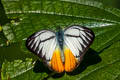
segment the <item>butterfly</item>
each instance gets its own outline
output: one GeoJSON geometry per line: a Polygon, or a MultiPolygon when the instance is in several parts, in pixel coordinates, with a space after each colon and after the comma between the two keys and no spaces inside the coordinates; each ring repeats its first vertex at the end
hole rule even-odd
{"type": "Polygon", "coordinates": [[[36,55],[43,60],[43,62],[47,65],[49,69],[54,71],[55,72],[60,73],[65,71],[66,72],[70,72],[76,69],[79,65],[83,59],[83,57],[91,44],[93,41],[95,37],[94,34],[94,32],[88,28],[80,26],[76,26],[74,25],[69,27],[64,30],[60,30],[57,32],[56,32],[49,30],[42,30],[33,34],[29,37],[27,38],[26,43],[26,47],[32,52],[36,55]]]}

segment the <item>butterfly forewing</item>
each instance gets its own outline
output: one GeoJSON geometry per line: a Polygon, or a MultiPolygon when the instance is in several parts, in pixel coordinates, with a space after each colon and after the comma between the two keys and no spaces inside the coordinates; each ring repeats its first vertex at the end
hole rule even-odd
{"type": "Polygon", "coordinates": [[[41,58],[44,58],[46,60],[51,60],[52,56],[57,44],[57,39],[56,41],[55,33],[51,31],[46,30],[42,30],[42,31],[37,32],[32,35],[27,39],[26,44],[27,48],[31,51],[37,55],[41,58]]]}

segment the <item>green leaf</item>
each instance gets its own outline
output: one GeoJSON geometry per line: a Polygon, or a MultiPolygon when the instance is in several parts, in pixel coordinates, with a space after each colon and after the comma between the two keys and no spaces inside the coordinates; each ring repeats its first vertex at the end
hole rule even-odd
{"type": "MultiPolygon", "coordinates": [[[[23,79],[24,80],[34,80],[47,79],[54,80],[52,79],[65,80],[69,80],[67,79],[73,80],[77,79],[78,80],[119,80],[120,78],[120,68],[119,70],[120,62],[120,54],[119,50],[120,46],[120,14],[120,10],[115,8],[107,7],[104,5],[100,3],[92,1],[86,0],[65,0],[47,1],[39,0],[41,1],[35,0],[2,0],[3,6],[4,4],[4,9],[6,14],[11,20],[10,22],[5,24],[2,26],[3,30],[3,31],[1,35],[4,36],[5,40],[9,41],[10,45],[6,47],[7,46],[1,46],[0,49],[1,53],[0,54],[0,66],[2,63],[2,69],[1,76],[3,80],[6,79],[19,80],[23,79]],[[28,36],[35,32],[43,29],[47,29],[57,31],[57,27],[60,26],[64,29],[65,28],[70,26],[72,25],[80,25],[85,26],[92,29],[94,31],[95,35],[95,40],[92,45],[91,47],[86,54],[83,61],[78,68],[74,71],[70,73],[58,74],[51,74],[52,72],[47,71],[48,69],[44,67],[40,67],[44,65],[40,62],[35,64],[34,65],[30,59],[28,59],[25,61],[23,60],[28,57],[29,57],[33,58],[33,62],[34,62],[34,58],[37,59],[26,49],[25,45],[25,41],[28,36]],[[31,69],[27,70],[26,66],[27,62],[31,62],[30,65],[31,69]],[[18,66],[17,67],[13,66],[18,62],[18,66]],[[5,61],[3,60],[8,59],[5,61]]],[[[0,35],[0,44],[1,44],[5,43],[1,37],[0,35]]]]}
{"type": "Polygon", "coordinates": [[[113,25],[113,26],[98,28],[94,28],[93,30],[95,33],[95,37],[96,35],[95,40],[92,46],[92,47],[95,51],[99,52],[103,50],[107,47],[108,47],[115,42],[119,40],[120,40],[120,36],[119,38],[120,34],[120,25],[113,25]]]}
{"type": "Polygon", "coordinates": [[[5,0],[7,1],[3,1],[6,12],[6,14],[10,17],[15,17],[19,19],[18,22],[14,21],[14,22],[10,24],[6,24],[3,28],[4,34],[6,35],[7,39],[14,42],[14,41],[18,41],[23,40],[27,37],[34,32],[38,31],[42,29],[48,29],[55,30],[57,26],[62,26],[63,28],[67,27],[71,25],[81,25],[89,27],[102,27],[106,26],[115,25],[119,24],[120,20],[119,13],[120,11],[116,9],[108,8],[99,3],[91,2],[76,1],[78,2],[70,1],[39,1],[35,0],[31,1],[23,0],[13,1],[5,0]]]}
{"type": "Polygon", "coordinates": [[[1,29],[0,34],[0,46],[4,46],[6,44],[7,40],[7,39],[2,30],[2,27],[0,26],[1,29]]]}
{"type": "Polygon", "coordinates": [[[35,74],[32,69],[33,69],[34,65],[34,62],[32,62],[32,59],[26,58],[26,61],[24,62],[21,60],[14,60],[13,62],[9,62],[5,60],[2,66],[2,75],[1,73],[2,80],[6,80],[10,79],[15,80],[22,80],[20,79],[27,80],[33,80],[34,78],[34,80],[38,79],[42,78],[40,79],[44,78],[44,76],[48,75],[44,73],[39,73],[35,74]]]}
{"type": "Polygon", "coordinates": [[[28,57],[35,59],[36,58],[33,54],[29,53],[26,53],[21,50],[21,43],[19,42],[16,43],[8,45],[10,46],[4,47],[6,46],[0,47],[0,69],[2,66],[2,64],[5,59],[9,60],[7,61],[12,61],[17,59],[24,60],[28,57]]]}

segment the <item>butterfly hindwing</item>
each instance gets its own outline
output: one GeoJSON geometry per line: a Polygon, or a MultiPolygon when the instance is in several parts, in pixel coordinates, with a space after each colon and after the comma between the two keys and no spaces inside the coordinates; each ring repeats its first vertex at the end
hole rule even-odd
{"type": "Polygon", "coordinates": [[[55,51],[53,53],[52,60],[51,58],[50,64],[52,69],[56,72],[60,73],[64,71],[64,66],[62,61],[61,56],[60,48],[58,47],[56,47],[55,51]]]}
{"type": "Polygon", "coordinates": [[[71,51],[67,46],[64,46],[64,50],[65,64],[64,63],[65,70],[66,72],[70,72],[74,70],[76,68],[77,64],[77,60],[71,51]]]}
{"type": "MultiPolygon", "coordinates": [[[[76,66],[77,67],[78,66],[77,63],[78,65],[81,61],[82,60],[82,56],[84,56],[84,54],[87,50],[91,43],[93,42],[94,38],[94,33],[89,29],[85,27],[76,26],[72,26],[64,30],[64,46],[68,47],[67,48],[67,50],[65,49],[64,51],[66,50],[67,51],[69,52],[64,52],[65,56],[66,55],[71,55],[71,59],[68,60],[75,61],[71,63],[74,63],[74,66],[73,64],[69,63],[67,63],[71,61],[68,61],[64,64],[67,64],[67,67],[69,64],[69,68],[68,66],[69,69],[72,65],[75,67],[73,68],[72,68],[67,71],[69,72],[75,69],[76,66]],[[72,54],[74,56],[72,59],[72,54]]],[[[69,57],[68,56],[66,57],[65,58],[65,59],[69,57]]]]}

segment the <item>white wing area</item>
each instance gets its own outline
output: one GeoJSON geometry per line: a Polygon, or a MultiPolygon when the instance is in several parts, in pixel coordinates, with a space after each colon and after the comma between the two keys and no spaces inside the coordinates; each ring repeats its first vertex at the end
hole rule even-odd
{"type": "Polygon", "coordinates": [[[69,46],[68,47],[72,52],[75,57],[79,57],[80,56],[88,49],[89,45],[93,42],[94,38],[94,33],[89,29],[85,27],[76,26],[72,26],[70,27],[66,29],[65,28],[64,35],[64,41],[65,45],[69,46]]]}
{"type": "Polygon", "coordinates": [[[51,31],[46,30],[42,30],[42,31],[37,32],[32,35],[27,39],[26,44],[27,48],[33,52],[41,58],[45,59],[44,58],[46,59],[44,60],[51,60],[52,56],[57,44],[57,40],[55,36],[55,33],[51,31]]]}

